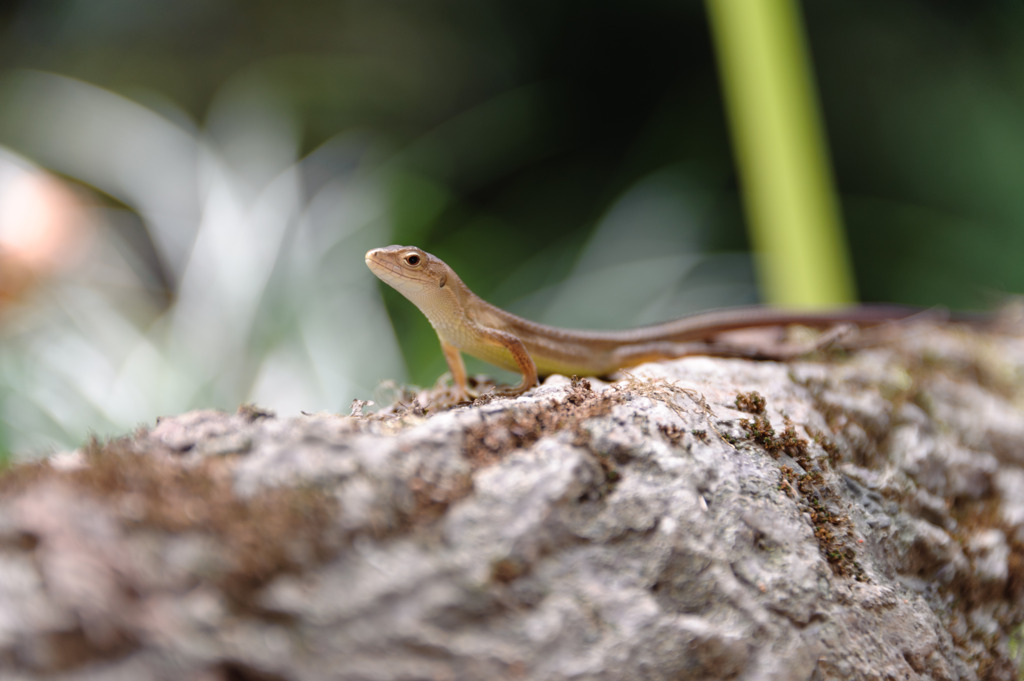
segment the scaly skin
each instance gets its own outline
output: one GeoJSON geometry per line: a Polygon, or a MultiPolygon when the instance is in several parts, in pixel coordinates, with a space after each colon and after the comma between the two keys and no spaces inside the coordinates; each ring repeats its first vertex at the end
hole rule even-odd
{"type": "Polygon", "coordinates": [[[706,312],[660,324],[619,331],[570,330],[538,324],[499,309],[475,295],[445,262],[417,247],[396,245],[370,250],[364,260],[373,273],[416,305],[435,329],[460,398],[468,395],[466,373],[461,353],[466,353],[502,368],[522,373],[522,383],[501,393],[517,396],[538,384],[538,377],[556,373],[583,376],[606,376],[619,369],[650,361],[694,354],[737,357],[778,358],[780,353],[715,344],[713,338],[724,332],[750,328],[796,324],[818,328],[843,324],[870,325],[912,317],[917,311],[895,306],[860,307],[824,312],[794,312],[762,307],[744,307],[706,312]]]}

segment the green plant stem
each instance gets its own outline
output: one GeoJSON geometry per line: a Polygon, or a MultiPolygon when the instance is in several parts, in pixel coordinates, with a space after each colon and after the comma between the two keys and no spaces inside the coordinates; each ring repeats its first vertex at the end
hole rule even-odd
{"type": "Polygon", "coordinates": [[[827,306],[850,302],[856,297],[816,102],[798,8],[793,0],[706,0],[731,124],[734,147],[744,191],[744,202],[766,300],[781,305],[805,307],[827,306]]]}

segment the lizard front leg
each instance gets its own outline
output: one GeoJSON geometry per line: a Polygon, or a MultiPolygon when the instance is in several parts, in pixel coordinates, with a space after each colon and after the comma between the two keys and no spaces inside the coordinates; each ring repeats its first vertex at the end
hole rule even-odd
{"type": "MultiPolygon", "coordinates": [[[[535,364],[522,342],[514,335],[488,328],[477,327],[477,336],[479,341],[505,348],[511,355],[522,375],[522,380],[519,385],[495,391],[495,394],[513,396],[521,394],[538,384],[538,372],[535,364]]],[[[460,349],[441,339],[441,346],[450,371],[458,398],[466,400],[469,396],[467,376],[460,349]]]]}
{"type": "Polygon", "coordinates": [[[510,353],[522,376],[522,380],[519,385],[494,391],[500,395],[514,396],[522,394],[538,384],[538,373],[536,365],[526,348],[520,339],[514,335],[505,332],[483,327],[478,328],[480,340],[489,344],[501,346],[510,353]]]}
{"type": "Polygon", "coordinates": [[[467,384],[467,376],[465,366],[459,349],[441,339],[441,347],[453,379],[457,399],[461,401],[468,400],[469,396],[467,384]]]}
{"type": "Polygon", "coordinates": [[[521,383],[517,386],[499,391],[499,394],[503,394],[513,396],[522,394],[538,384],[538,372],[534,361],[519,338],[507,333],[494,331],[496,340],[510,352],[522,375],[521,383]]]}

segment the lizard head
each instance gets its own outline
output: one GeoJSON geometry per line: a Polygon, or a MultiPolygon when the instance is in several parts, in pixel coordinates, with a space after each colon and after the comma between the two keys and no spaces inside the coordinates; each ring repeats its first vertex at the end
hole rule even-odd
{"type": "Polygon", "coordinates": [[[438,258],[416,247],[392,245],[367,251],[365,261],[369,269],[381,280],[395,289],[425,312],[437,303],[440,297],[451,292],[452,286],[458,279],[450,267],[438,258]]]}

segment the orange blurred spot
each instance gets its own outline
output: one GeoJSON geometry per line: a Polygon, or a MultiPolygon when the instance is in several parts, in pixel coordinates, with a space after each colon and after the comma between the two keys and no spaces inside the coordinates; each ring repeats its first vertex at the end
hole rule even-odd
{"type": "Polygon", "coordinates": [[[27,169],[18,171],[0,184],[0,304],[9,303],[24,297],[30,289],[80,261],[91,240],[92,231],[86,204],[66,183],[43,171],[27,169]]]}

